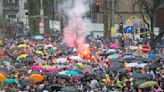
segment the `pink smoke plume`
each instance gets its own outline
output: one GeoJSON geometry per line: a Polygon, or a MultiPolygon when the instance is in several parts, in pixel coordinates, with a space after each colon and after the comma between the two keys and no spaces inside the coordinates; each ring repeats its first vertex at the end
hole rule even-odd
{"type": "Polygon", "coordinates": [[[85,43],[85,40],[87,33],[84,19],[82,18],[87,11],[88,11],[88,7],[86,7],[85,0],[74,0],[74,4],[73,8],[71,8],[68,10],[66,12],[68,19],[68,24],[64,29],[64,33],[63,31],[64,35],[63,42],[69,47],[73,47],[78,48],[76,49],[80,52],[86,51],[87,50],[88,52],[89,48],[88,44],[85,43]]]}

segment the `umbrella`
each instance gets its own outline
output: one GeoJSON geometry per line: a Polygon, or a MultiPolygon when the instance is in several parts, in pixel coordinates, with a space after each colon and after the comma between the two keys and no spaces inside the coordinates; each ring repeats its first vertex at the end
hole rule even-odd
{"type": "Polygon", "coordinates": [[[44,80],[44,77],[42,75],[38,74],[32,74],[27,78],[32,79],[36,82],[40,82],[44,80]]]}
{"type": "Polygon", "coordinates": [[[70,75],[77,76],[79,75],[79,73],[75,71],[69,71],[65,72],[66,75],[70,75]]]}
{"type": "Polygon", "coordinates": [[[7,79],[3,82],[6,84],[10,84],[17,83],[19,82],[15,79],[7,79]]]}
{"type": "Polygon", "coordinates": [[[72,60],[81,60],[82,58],[78,56],[70,56],[69,58],[72,60]]]}
{"type": "Polygon", "coordinates": [[[55,53],[57,51],[53,49],[51,49],[47,51],[49,52],[47,53],[55,53]]]}
{"type": "Polygon", "coordinates": [[[6,80],[6,78],[1,72],[0,74],[0,82],[2,82],[6,80]]]}
{"type": "Polygon", "coordinates": [[[29,52],[27,51],[23,51],[18,54],[29,54],[29,52]]]}
{"type": "Polygon", "coordinates": [[[126,67],[139,67],[139,63],[127,63],[126,67]]]}
{"type": "Polygon", "coordinates": [[[33,37],[35,38],[33,39],[39,40],[43,40],[45,38],[41,35],[37,35],[33,37]]]}
{"type": "Polygon", "coordinates": [[[148,58],[155,59],[157,56],[157,54],[148,54],[148,58]]]}
{"type": "Polygon", "coordinates": [[[66,63],[67,62],[67,58],[59,58],[55,60],[58,62],[56,63],[61,63],[59,62],[63,63],[66,63]]]}
{"type": "Polygon", "coordinates": [[[47,69],[52,67],[48,65],[43,65],[42,68],[47,69]]]}
{"type": "Polygon", "coordinates": [[[54,91],[57,92],[61,91],[61,89],[65,86],[59,85],[52,85],[51,88],[52,90],[50,91],[54,91]]]}
{"type": "Polygon", "coordinates": [[[61,89],[62,91],[63,92],[78,92],[78,89],[76,87],[72,86],[67,86],[61,89]]]}
{"type": "Polygon", "coordinates": [[[139,88],[144,88],[154,86],[159,84],[155,81],[148,81],[146,82],[145,82],[140,85],[139,84],[139,88]]]}
{"type": "Polygon", "coordinates": [[[46,76],[53,77],[57,75],[57,72],[46,72],[44,73],[46,76]]]}
{"type": "Polygon", "coordinates": [[[143,61],[146,62],[151,62],[156,61],[152,58],[144,58],[143,61]]]}
{"type": "Polygon", "coordinates": [[[145,82],[141,80],[138,81],[134,83],[136,84],[132,85],[136,88],[138,88],[140,84],[141,86],[141,84],[145,82]]]}
{"type": "Polygon", "coordinates": [[[125,55],[123,56],[124,60],[136,60],[134,59],[136,58],[131,55],[125,55]]]}
{"type": "Polygon", "coordinates": [[[117,55],[111,55],[107,57],[110,59],[118,59],[120,57],[117,55]]]}
{"type": "Polygon", "coordinates": [[[108,47],[113,48],[119,48],[121,46],[119,44],[115,43],[113,44],[112,44],[108,47]]]}
{"type": "Polygon", "coordinates": [[[131,76],[132,78],[137,79],[152,79],[154,77],[150,74],[144,73],[133,73],[131,76]]]}
{"type": "Polygon", "coordinates": [[[3,61],[2,64],[6,66],[10,65],[11,64],[7,61],[3,61]]]}
{"type": "Polygon", "coordinates": [[[44,56],[43,55],[45,54],[41,51],[36,51],[35,50],[36,54],[44,56]]]}
{"type": "Polygon", "coordinates": [[[20,48],[24,48],[28,46],[25,44],[21,44],[16,47],[20,48]]]}
{"type": "Polygon", "coordinates": [[[29,55],[27,54],[23,54],[19,56],[18,55],[17,59],[22,59],[27,57],[29,55]]]}
{"type": "Polygon", "coordinates": [[[107,53],[108,52],[109,53],[116,52],[116,50],[114,49],[108,49],[107,53]]]}
{"type": "Polygon", "coordinates": [[[37,44],[36,47],[44,47],[44,44],[37,44]]]}
{"type": "Polygon", "coordinates": [[[39,66],[32,66],[31,68],[35,70],[40,70],[38,71],[43,70],[41,71],[45,70],[41,67],[39,66]]]}
{"type": "Polygon", "coordinates": [[[1,49],[0,51],[0,55],[4,55],[4,53],[1,49]]]}
{"type": "Polygon", "coordinates": [[[57,72],[59,70],[56,68],[52,68],[54,67],[46,69],[47,72],[57,72]]]}

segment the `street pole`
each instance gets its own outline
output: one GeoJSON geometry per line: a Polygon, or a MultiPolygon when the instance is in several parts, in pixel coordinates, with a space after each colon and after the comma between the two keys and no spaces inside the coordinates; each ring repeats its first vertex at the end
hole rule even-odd
{"type": "MultiPolygon", "coordinates": [[[[44,23],[43,14],[44,16],[43,5],[43,0],[40,1],[41,5],[40,13],[41,17],[41,22],[44,23]]],[[[40,28],[40,34],[44,34],[44,28],[40,28]]]]}
{"type": "Polygon", "coordinates": [[[115,22],[115,10],[114,12],[115,8],[115,0],[112,0],[112,26],[114,26],[115,22]]]}

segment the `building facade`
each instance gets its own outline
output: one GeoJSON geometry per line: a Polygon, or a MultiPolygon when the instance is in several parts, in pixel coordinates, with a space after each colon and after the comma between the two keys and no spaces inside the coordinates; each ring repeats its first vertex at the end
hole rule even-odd
{"type": "Polygon", "coordinates": [[[3,16],[3,0],[0,0],[0,16],[3,16]]]}
{"type": "Polygon", "coordinates": [[[9,20],[11,22],[17,22],[17,14],[19,11],[19,0],[3,0],[3,14],[4,18],[9,20]]]}

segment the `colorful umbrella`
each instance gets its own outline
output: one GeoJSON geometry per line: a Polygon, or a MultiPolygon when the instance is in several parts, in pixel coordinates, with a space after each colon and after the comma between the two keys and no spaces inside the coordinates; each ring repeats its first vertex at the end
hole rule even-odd
{"type": "Polygon", "coordinates": [[[38,74],[32,74],[27,78],[32,79],[36,82],[40,82],[44,80],[44,77],[42,75],[38,74]]]}
{"type": "Polygon", "coordinates": [[[2,82],[6,80],[6,78],[1,72],[0,74],[0,82],[2,82]]]}
{"type": "Polygon", "coordinates": [[[17,83],[19,82],[15,79],[6,79],[4,82],[4,84],[10,84],[17,83]]]}
{"type": "Polygon", "coordinates": [[[27,54],[23,54],[19,56],[18,55],[17,59],[22,59],[27,57],[29,55],[27,54]]]}
{"type": "Polygon", "coordinates": [[[20,48],[24,48],[28,46],[25,44],[21,44],[16,47],[20,48]]]}
{"type": "Polygon", "coordinates": [[[39,40],[43,40],[45,38],[41,35],[37,35],[33,37],[35,38],[33,39],[39,40]]]}
{"type": "Polygon", "coordinates": [[[1,49],[0,51],[0,55],[4,55],[4,53],[1,49]]]}
{"type": "Polygon", "coordinates": [[[35,70],[39,70],[37,71],[43,70],[41,71],[45,70],[41,67],[39,66],[32,66],[31,68],[35,70]]]}
{"type": "Polygon", "coordinates": [[[57,72],[59,70],[56,68],[52,68],[54,67],[46,69],[46,72],[57,72]]]}
{"type": "Polygon", "coordinates": [[[144,88],[154,86],[159,84],[155,81],[148,81],[146,82],[145,82],[140,85],[139,84],[139,88],[144,88]]]}
{"type": "Polygon", "coordinates": [[[115,44],[111,44],[110,47],[111,48],[119,48],[121,46],[119,44],[113,43],[115,44]]]}
{"type": "Polygon", "coordinates": [[[75,71],[69,71],[65,72],[66,75],[70,75],[77,76],[79,75],[79,73],[75,71]]]}
{"type": "Polygon", "coordinates": [[[108,49],[108,53],[116,52],[116,50],[114,49],[108,49]]]}
{"type": "Polygon", "coordinates": [[[118,59],[120,57],[117,55],[111,55],[107,57],[110,59],[118,59]]]}
{"type": "Polygon", "coordinates": [[[35,50],[36,54],[44,56],[43,55],[45,54],[41,51],[36,51],[35,50]]]}
{"type": "Polygon", "coordinates": [[[52,67],[48,65],[43,65],[42,68],[47,69],[52,67]]]}

